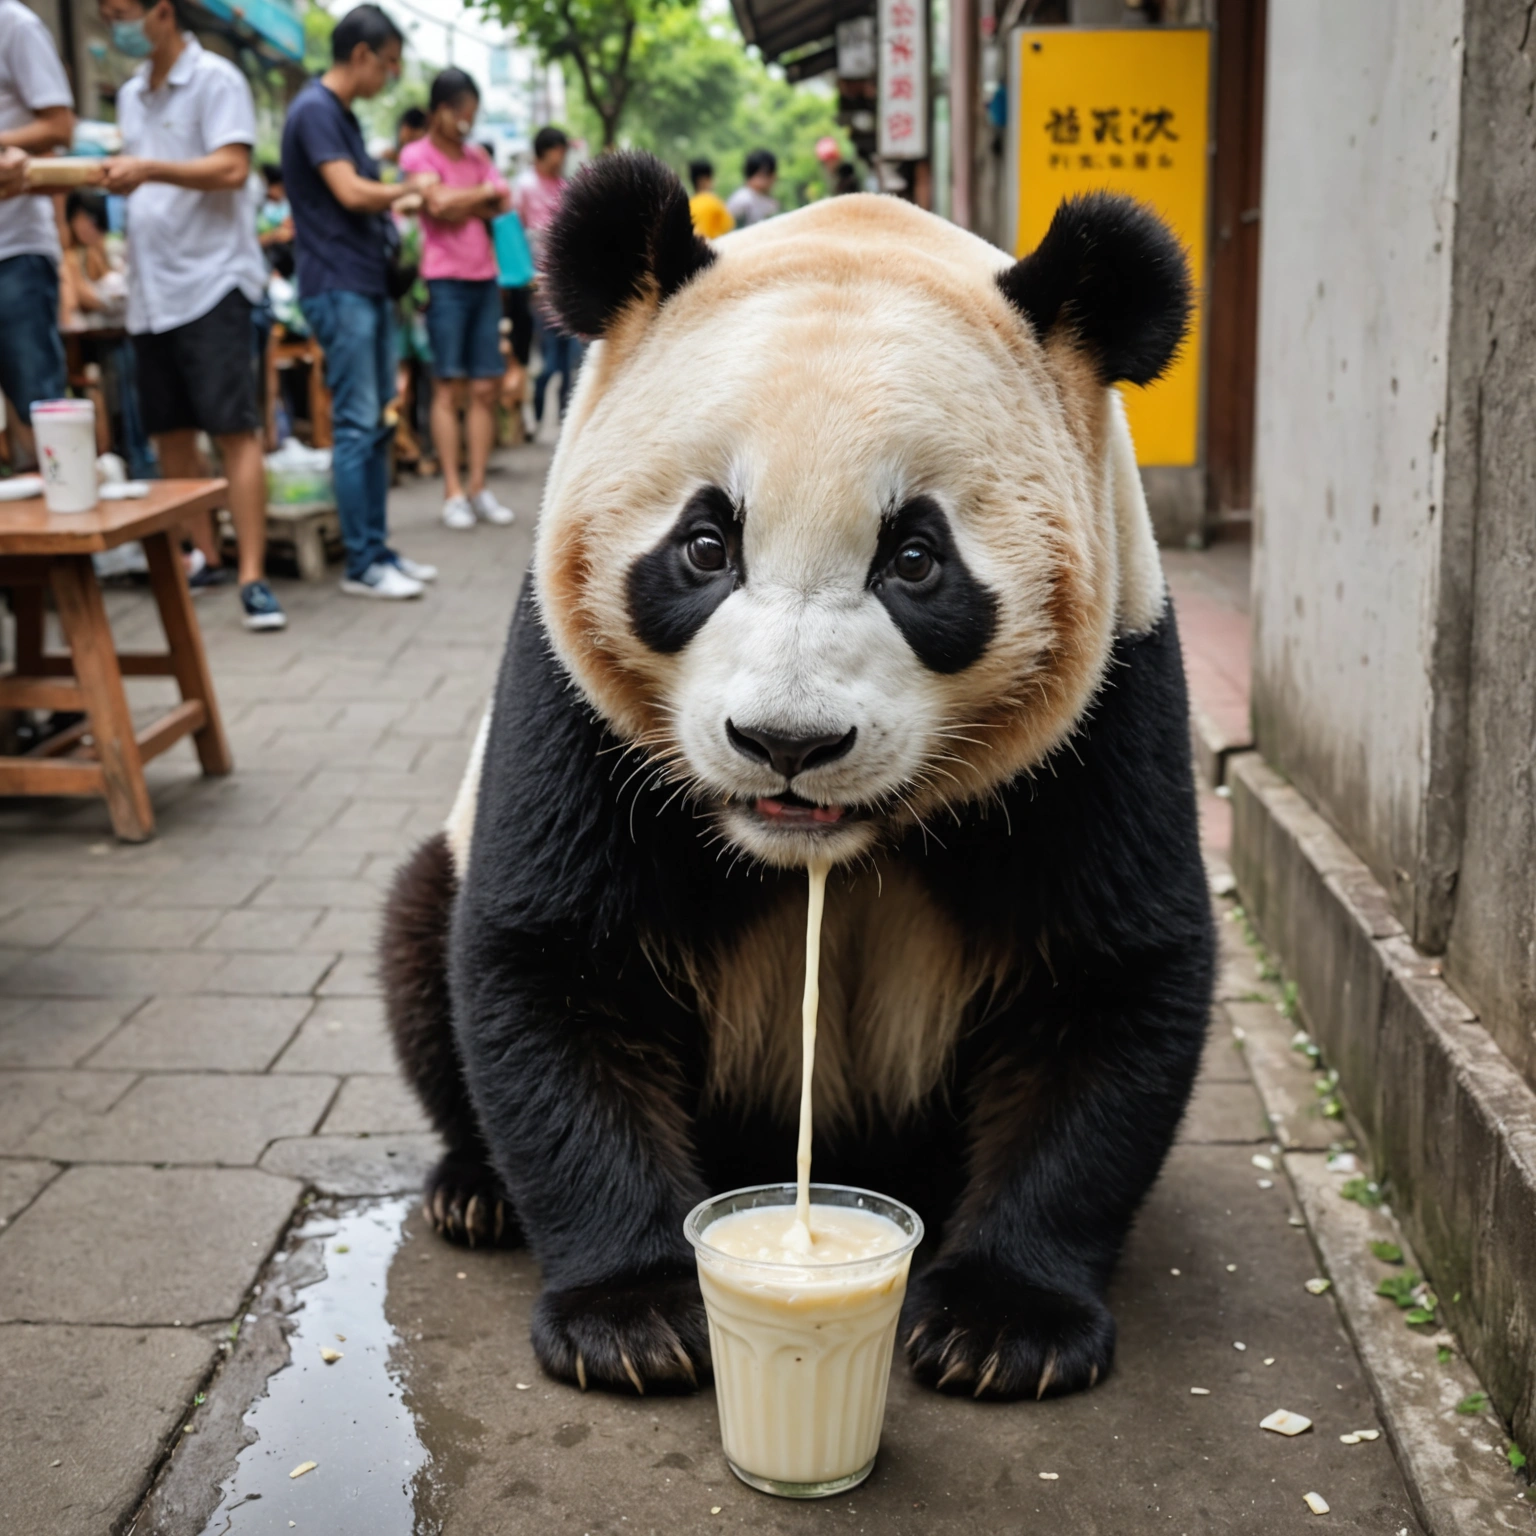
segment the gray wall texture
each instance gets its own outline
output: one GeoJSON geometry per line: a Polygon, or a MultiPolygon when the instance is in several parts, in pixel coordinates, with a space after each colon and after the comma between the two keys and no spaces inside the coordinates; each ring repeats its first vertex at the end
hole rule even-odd
{"type": "Polygon", "coordinates": [[[1536,33],[1528,0],[1291,0],[1270,10],[1256,501],[1254,712],[1258,747],[1344,835],[1389,893],[1395,912],[1420,950],[1447,953],[1447,973],[1527,1079],[1536,1083],[1536,394],[1536,33]]]}

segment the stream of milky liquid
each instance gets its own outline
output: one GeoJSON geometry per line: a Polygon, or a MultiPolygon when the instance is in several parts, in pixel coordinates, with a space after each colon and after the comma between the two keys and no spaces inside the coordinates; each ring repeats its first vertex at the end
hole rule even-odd
{"type": "Polygon", "coordinates": [[[808,908],[805,953],[805,974],[802,1011],[802,1080],[797,1155],[797,1195],[795,1220],[785,1234],[784,1245],[793,1251],[809,1252],[813,1241],[810,1226],[810,1180],[812,1133],[812,1094],[819,999],[819,963],[822,920],[828,864],[822,861],[810,861],[808,865],[808,908]]]}

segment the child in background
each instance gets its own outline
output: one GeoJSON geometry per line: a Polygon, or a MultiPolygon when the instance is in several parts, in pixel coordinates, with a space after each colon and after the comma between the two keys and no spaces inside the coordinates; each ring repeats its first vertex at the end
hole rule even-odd
{"type": "Polygon", "coordinates": [[[736,227],[736,221],[721,198],[713,191],[714,167],[709,160],[700,158],[689,162],[689,176],[695,191],[689,205],[694,230],[703,238],[713,239],[730,232],[736,227]]]}
{"type": "Polygon", "coordinates": [[[429,97],[427,136],[400,149],[400,167],[405,174],[431,172],[441,179],[424,193],[422,270],[430,296],[427,318],[434,378],[431,420],[434,443],[445,478],[444,524],[465,531],[479,519],[500,525],[511,524],[514,516],[483,484],[495,431],[495,405],[505,367],[500,348],[501,305],[493,247],[485,221],[511,208],[511,191],[483,149],[470,141],[480,97],[475,81],[464,71],[450,67],[435,77],[429,97]],[[458,414],[464,408],[468,455],[468,480],[460,480],[458,414]]]}

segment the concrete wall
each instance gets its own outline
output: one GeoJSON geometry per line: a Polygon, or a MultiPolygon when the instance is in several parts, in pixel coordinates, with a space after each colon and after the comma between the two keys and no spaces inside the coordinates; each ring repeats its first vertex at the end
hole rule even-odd
{"type": "MultiPolygon", "coordinates": [[[[1446,973],[1529,1081],[1536,1085],[1536,517],[1536,150],[1529,113],[1536,86],[1536,30],[1528,0],[1472,0],[1467,6],[1466,57],[1451,354],[1449,508],[1453,522],[1469,531],[1464,778],[1458,789],[1465,817],[1446,973]]],[[[1448,693],[1446,713],[1458,713],[1453,693],[1448,693]]]]}
{"type": "Polygon", "coordinates": [[[1269,8],[1255,505],[1254,710],[1258,746],[1341,831],[1381,880],[1411,932],[1422,888],[1438,889],[1424,809],[1436,755],[1432,684],[1440,603],[1448,334],[1460,98],[1462,0],[1290,0],[1269,8]]]}

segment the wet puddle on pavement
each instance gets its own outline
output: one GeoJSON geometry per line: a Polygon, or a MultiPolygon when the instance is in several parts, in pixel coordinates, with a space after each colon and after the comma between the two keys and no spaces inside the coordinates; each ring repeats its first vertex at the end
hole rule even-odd
{"type": "Polygon", "coordinates": [[[389,1269],[405,1238],[403,1226],[414,1201],[399,1197],[362,1204],[314,1206],[293,1233],[267,1273],[292,1290],[290,1363],[270,1377],[265,1394],[252,1403],[243,1422],[257,1437],[241,1451],[235,1469],[222,1485],[219,1506],[204,1528],[204,1536],[285,1536],[291,1531],[337,1536],[410,1536],[436,1530],[436,1520],[418,1521],[417,1502],[430,1477],[430,1461],[404,1397],[399,1336],[385,1316],[389,1269]],[[315,1467],[295,1478],[291,1472],[308,1461],[315,1467]],[[328,1364],[321,1351],[339,1351],[340,1358],[328,1364]]]}

